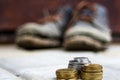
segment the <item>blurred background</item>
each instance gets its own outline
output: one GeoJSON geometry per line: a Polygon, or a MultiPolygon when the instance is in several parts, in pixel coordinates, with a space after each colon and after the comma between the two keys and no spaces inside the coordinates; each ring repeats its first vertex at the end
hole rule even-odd
{"type": "MultiPolygon", "coordinates": [[[[51,12],[49,13],[54,13],[58,7],[59,7],[65,4],[69,4],[74,5],[81,0],[73,0],[75,1],[71,0],[0,0],[0,43],[12,43],[14,42],[15,34],[16,29],[22,24],[26,23],[27,22],[35,22],[39,20],[41,18],[45,16],[43,15],[45,11],[45,10],[49,10],[51,12]]],[[[92,0],[99,3],[107,7],[108,11],[109,18],[110,22],[110,27],[112,30],[113,42],[119,42],[120,40],[120,8],[119,10],[120,5],[120,1],[118,0],[92,0]]]]}
{"type": "MultiPolygon", "coordinates": [[[[20,80],[13,78],[19,76],[25,79],[19,79],[22,80],[53,80],[53,77],[55,77],[55,70],[59,68],[66,67],[67,67],[69,60],[73,59],[73,57],[88,57],[94,63],[102,64],[105,68],[105,75],[112,80],[120,80],[116,75],[120,74],[120,25],[120,0],[92,0],[105,6],[108,10],[109,21],[110,27],[112,31],[112,37],[113,39],[111,44],[106,51],[96,52],[81,51],[77,52],[76,51],[68,52],[70,51],[65,51],[61,48],[51,49],[44,49],[29,51],[16,47],[14,44],[16,29],[21,25],[28,22],[37,22],[40,20],[39,19],[43,18],[46,11],[47,9],[50,13],[50,14],[54,13],[60,7],[66,4],[75,5],[81,0],[0,0],[0,70],[1,74],[8,75],[9,71],[11,73],[13,73],[14,77],[12,78],[11,76],[11,80],[20,80]],[[8,71],[8,74],[4,72],[2,73],[1,69],[8,71]],[[9,45],[3,45],[5,44],[11,44],[9,45]],[[51,79],[47,78],[50,77],[51,79]]],[[[2,79],[4,75],[0,76],[0,80],[6,80],[7,78],[2,79]]],[[[108,79],[103,79],[106,80],[110,80],[108,79]]]]}

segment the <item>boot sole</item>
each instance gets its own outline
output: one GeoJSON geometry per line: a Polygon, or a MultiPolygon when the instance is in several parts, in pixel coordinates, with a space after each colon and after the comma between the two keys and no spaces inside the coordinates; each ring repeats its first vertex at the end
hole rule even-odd
{"type": "Polygon", "coordinates": [[[23,36],[21,37],[17,37],[16,40],[16,44],[21,47],[23,47],[27,49],[33,49],[46,48],[52,48],[60,46],[60,41],[57,40],[45,39],[33,36],[23,36]]]}
{"type": "Polygon", "coordinates": [[[73,37],[72,37],[68,39],[65,40],[63,45],[66,50],[77,50],[90,51],[96,51],[105,50],[106,48],[102,46],[104,45],[100,44],[101,43],[89,37],[85,36],[75,36],[73,37]]]}

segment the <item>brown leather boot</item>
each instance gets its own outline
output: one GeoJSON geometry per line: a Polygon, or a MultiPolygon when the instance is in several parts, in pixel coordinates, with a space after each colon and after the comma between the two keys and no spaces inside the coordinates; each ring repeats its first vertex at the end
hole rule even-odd
{"type": "Polygon", "coordinates": [[[89,50],[96,51],[106,49],[106,48],[108,44],[111,40],[111,33],[109,28],[108,25],[106,13],[106,9],[102,6],[96,3],[93,3],[89,1],[85,0],[82,1],[76,5],[73,13],[73,16],[69,24],[68,28],[65,33],[64,36],[64,41],[63,45],[65,49],[70,50],[89,50]]]}

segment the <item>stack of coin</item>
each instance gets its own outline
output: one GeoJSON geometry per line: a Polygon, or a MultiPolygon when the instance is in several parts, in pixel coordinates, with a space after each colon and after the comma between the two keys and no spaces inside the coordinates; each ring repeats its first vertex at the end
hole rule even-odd
{"type": "Polygon", "coordinates": [[[58,80],[77,80],[78,78],[78,73],[76,69],[60,69],[56,71],[57,79],[58,80]]]}
{"type": "MultiPolygon", "coordinates": [[[[78,75],[82,74],[81,73],[81,70],[82,66],[86,64],[90,64],[92,62],[86,57],[75,57],[74,60],[70,60],[68,66],[68,68],[73,68],[77,70],[78,71],[78,75]]],[[[80,76],[79,77],[80,79],[80,76]]]]}
{"type": "Polygon", "coordinates": [[[87,64],[83,66],[81,70],[81,76],[82,80],[102,80],[103,76],[103,73],[102,66],[98,64],[87,64]]]}

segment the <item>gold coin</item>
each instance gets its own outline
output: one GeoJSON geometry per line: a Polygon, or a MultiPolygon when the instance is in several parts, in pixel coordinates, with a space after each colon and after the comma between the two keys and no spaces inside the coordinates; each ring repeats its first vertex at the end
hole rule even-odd
{"type": "Polygon", "coordinates": [[[68,79],[61,79],[57,78],[57,80],[78,80],[78,78],[74,78],[68,79]]]}
{"type": "Polygon", "coordinates": [[[64,69],[59,69],[55,72],[58,73],[65,73],[63,72],[72,73],[70,72],[75,73],[78,71],[76,69],[66,68],[64,69]]]}
{"type": "Polygon", "coordinates": [[[101,65],[97,64],[86,64],[82,67],[82,71],[87,72],[102,72],[103,67],[101,65]]]}
{"type": "Polygon", "coordinates": [[[101,79],[81,79],[84,80],[103,80],[101,79]]]}
{"type": "Polygon", "coordinates": [[[78,70],[74,69],[68,68],[70,69],[60,69],[56,71],[57,78],[62,79],[66,79],[75,78],[79,75],[77,75],[77,71],[78,70]]]}
{"type": "Polygon", "coordinates": [[[89,73],[81,72],[81,78],[84,79],[98,79],[96,80],[101,79],[103,78],[103,73],[102,72],[96,73],[89,73]]]}
{"type": "Polygon", "coordinates": [[[66,74],[64,75],[57,75],[57,78],[62,78],[67,79],[77,77],[77,76],[66,74]]]}

